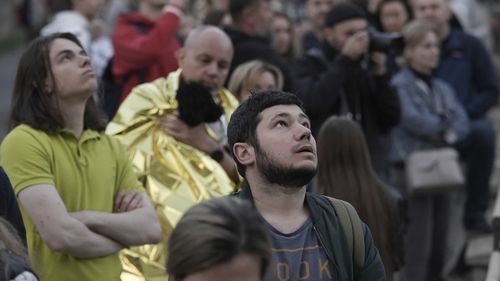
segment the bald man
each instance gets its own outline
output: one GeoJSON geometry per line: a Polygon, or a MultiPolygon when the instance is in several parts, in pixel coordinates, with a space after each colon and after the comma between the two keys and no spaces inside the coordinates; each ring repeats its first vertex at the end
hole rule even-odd
{"type": "Polygon", "coordinates": [[[225,149],[227,143],[226,128],[229,118],[237,105],[237,100],[222,86],[226,78],[233,54],[233,48],[230,40],[224,32],[216,27],[201,26],[191,31],[186,40],[185,45],[176,55],[180,68],[166,77],[136,87],[122,104],[113,120],[108,126],[106,132],[119,138],[128,149],[133,166],[154,203],[162,224],[163,236],[160,244],[126,250],[122,259],[124,267],[123,280],[167,280],[164,269],[167,238],[180,217],[192,205],[204,200],[228,194],[236,189],[239,180],[233,160],[225,149]],[[194,124],[184,117],[182,108],[192,106],[189,112],[208,112],[215,120],[194,124]],[[204,100],[197,104],[185,103],[185,97],[190,95],[193,100],[204,100]],[[220,116],[212,113],[221,108],[220,116]],[[193,82],[198,82],[197,86],[193,86],[193,82]],[[193,87],[200,91],[192,91],[193,87]]]}

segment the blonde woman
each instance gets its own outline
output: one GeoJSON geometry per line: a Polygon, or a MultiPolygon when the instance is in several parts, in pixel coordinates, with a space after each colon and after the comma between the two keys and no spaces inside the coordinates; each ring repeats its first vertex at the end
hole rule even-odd
{"type": "Polygon", "coordinates": [[[247,99],[253,91],[268,90],[281,90],[283,86],[283,76],[281,71],[275,66],[269,63],[258,60],[255,60],[239,65],[232,74],[228,84],[229,91],[241,102],[247,99]]]}

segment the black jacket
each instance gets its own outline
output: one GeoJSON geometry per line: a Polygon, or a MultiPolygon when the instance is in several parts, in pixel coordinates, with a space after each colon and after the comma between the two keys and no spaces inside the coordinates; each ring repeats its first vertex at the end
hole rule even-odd
{"type": "Polygon", "coordinates": [[[282,58],[270,47],[270,43],[264,38],[256,36],[252,36],[227,26],[224,30],[231,40],[234,48],[234,55],[228,76],[228,80],[235,68],[241,64],[252,60],[259,59],[265,61],[274,65],[280,69],[283,75],[284,81],[283,89],[286,91],[291,91],[291,75],[286,61],[282,58]]]}
{"type": "MultiPolygon", "coordinates": [[[[319,236],[318,238],[324,250],[335,275],[332,280],[341,281],[373,281],[386,280],[385,277],[384,267],[377,250],[374,245],[372,236],[367,226],[363,223],[365,242],[365,262],[361,272],[354,272],[353,257],[347,241],[334,208],[328,199],[324,196],[309,192],[306,192],[305,203],[309,210],[313,224],[316,229],[319,236]]],[[[253,197],[250,188],[245,181],[243,188],[236,196],[240,198],[253,201],[253,197]]]]}
{"type": "Polygon", "coordinates": [[[327,118],[333,115],[349,115],[360,124],[366,137],[369,148],[376,170],[379,171],[388,165],[388,154],[387,133],[400,122],[400,105],[397,93],[391,88],[388,76],[377,76],[373,75],[363,67],[361,61],[354,61],[340,54],[324,43],[322,49],[313,49],[297,62],[293,69],[294,93],[300,97],[311,120],[313,134],[317,135],[320,127],[327,118]]]}
{"type": "Polygon", "coordinates": [[[22,241],[26,244],[26,234],[24,224],[22,219],[14,192],[13,188],[7,176],[2,167],[0,167],[0,216],[4,218],[12,224],[17,231],[22,241]]]}

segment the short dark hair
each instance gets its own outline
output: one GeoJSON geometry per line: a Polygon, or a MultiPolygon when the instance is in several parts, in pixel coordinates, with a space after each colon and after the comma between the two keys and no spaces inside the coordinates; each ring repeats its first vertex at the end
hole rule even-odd
{"type": "Polygon", "coordinates": [[[261,1],[266,1],[264,0],[230,0],[229,7],[229,12],[233,20],[238,19],[242,12],[245,8],[256,4],[260,2],[261,1]]]}
{"type": "Polygon", "coordinates": [[[227,196],[205,201],[190,208],[183,216],[169,237],[168,250],[167,271],[170,277],[176,280],[181,280],[189,275],[206,270],[221,263],[227,262],[241,254],[251,254],[259,259],[262,279],[271,261],[271,242],[268,231],[261,217],[249,201],[245,201],[235,197],[227,196]]]}
{"type": "Polygon", "coordinates": [[[256,128],[261,119],[260,113],[267,108],[278,105],[296,105],[302,109],[305,112],[300,99],[294,94],[277,90],[267,90],[265,91],[255,92],[234,111],[229,122],[227,131],[229,147],[237,166],[238,171],[244,178],[245,176],[246,167],[239,162],[234,155],[233,150],[234,144],[240,142],[245,142],[255,147],[259,146],[256,134],[256,128]]]}
{"type": "MultiPolygon", "coordinates": [[[[52,42],[57,39],[66,39],[71,41],[83,48],[76,36],[70,33],[56,33],[49,35],[36,38],[27,47],[20,59],[17,71],[12,99],[9,126],[11,130],[19,124],[25,124],[37,129],[50,133],[58,130],[64,128],[64,121],[59,108],[56,104],[51,101],[50,94],[46,90],[45,84],[48,79],[55,81],[51,67],[49,52],[52,42]]],[[[106,124],[106,118],[93,99],[89,98],[86,105],[84,119],[84,127],[98,131],[104,131],[106,124]]]]}

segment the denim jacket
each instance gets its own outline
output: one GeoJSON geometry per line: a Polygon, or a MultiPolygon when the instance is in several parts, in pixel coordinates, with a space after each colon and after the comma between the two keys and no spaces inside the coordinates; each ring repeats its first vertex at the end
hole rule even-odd
{"type": "Polygon", "coordinates": [[[429,87],[421,80],[408,68],[404,68],[392,78],[392,86],[397,90],[401,106],[401,120],[399,125],[392,131],[391,136],[393,144],[390,153],[390,161],[393,163],[399,163],[404,162],[408,155],[415,150],[428,149],[443,146],[450,145],[465,138],[469,131],[469,120],[465,111],[462,105],[457,98],[452,88],[445,82],[437,78],[433,78],[429,87]]]}

